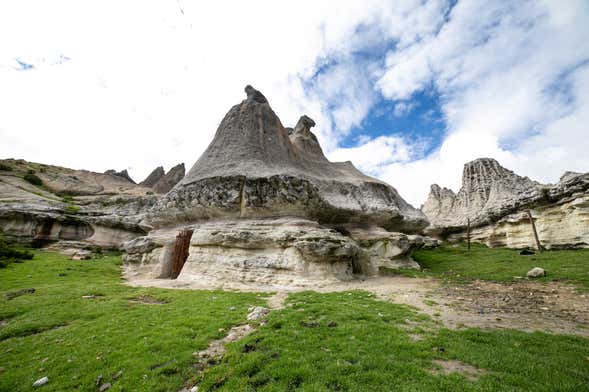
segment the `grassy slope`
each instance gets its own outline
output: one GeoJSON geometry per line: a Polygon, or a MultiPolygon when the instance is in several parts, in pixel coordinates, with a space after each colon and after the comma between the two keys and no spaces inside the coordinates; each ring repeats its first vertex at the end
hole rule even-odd
{"type": "MultiPolygon", "coordinates": [[[[435,322],[405,306],[382,302],[365,292],[320,294],[307,292],[290,295],[287,308],[271,313],[268,324],[243,340],[230,345],[228,354],[220,364],[207,370],[199,390],[245,391],[250,390],[354,391],[525,390],[559,390],[578,391],[589,390],[589,341],[584,338],[512,331],[482,331],[475,329],[452,331],[437,328],[435,322]],[[478,381],[469,381],[459,374],[432,375],[433,359],[457,359],[486,370],[478,381]],[[424,340],[412,341],[410,334],[419,334],[424,340]],[[331,320],[338,325],[329,328],[331,320]]],[[[194,379],[192,352],[204,348],[209,341],[224,335],[219,330],[243,321],[248,305],[262,302],[256,294],[130,288],[120,284],[119,258],[113,257],[94,261],[74,262],[55,254],[37,253],[35,259],[0,270],[0,292],[35,286],[38,292],[11,300],[0,299],[0,319],[7,319],[8,324],[0,328],[0,385],[1,391],[30,390],[35,379],[47,374],[51,381],[42,391],[95,390],[94,379],[102,373],[107,383],[120,368],[124,374],[109,391],[177,391],[186,380],[194,379]],[[170,302],[165,305],[130,304],[128,298],[145,293],[170,302]],[[86,294],[104,294],[104,298],[91,300],[81,299],[86,294]],[[57,329],[46,329],[63,324],[67,326],[57,329]],[[234,312],[228,310],[230,306],[238,307],[234,312]]]]}
{"type": "Polygon", "coordinates": [[[414,252],[413,257],[421,266],[427,269],[429,273],[454,280],[464,280],[480,279],[498,281],[512,281],[515,276],[526,276],[527,271],[535,267],[543,267],[547,272],[547,276],[542,280],[559,280],[568,281],[584,289],[589,289],[589,249],[578,250],[546,251],[540,254],[530,255],[520,255],[518,250],[490,248],[474,243],[470,252],[467,252],[466,245],[462,244],[456,247],[443,246],[432,250],[419,250],[414,252]]]}
{"type": "Polygon", "coordinates": [[[96,390],[94,383],[97,376],[102,374],[105,382],[111,382],[113,375],[122,370],[123,374],[113,385],[110,391],[176,391],[194,375],[192,353],[207,346],[210,340],[224,336],[219,330],[244,321],[248,306],[263,302],[257,295],[222,292],[140,289],[127,287],[120,283],[120,257],[113,256],[98,260],[77,262],[56,254],[36,252],[35,259],[0,270],[0,292],[32,287],[36,289],[35,294],[22,296],[9,301],[3,295],[0,299],[0,319],[9,322],[0,328],[0,368],[0,391],[32,390],[32,383],[46,374],[50,380],[43,391],[96,390]],[[145,293],[170,302],[164,305],[150,305],[130,303],[128,299],[145,293]],[[103,294],[104,298],[82,299],[87,294],[103,294]],[[237,309],[230,311],[232,305],[237,309]]]}
{"type": "Polygon", "coordinates": [[[293,306],[272,314],[268,324],[260,329],[258,333],[232,345],[223,363],[209,370],[200,386],[204,390],[243,391],[463,391],[513,390],[530,391],[578,391],[589,390],[589,341],[581,338],[504,330],[483,332],[477,329],[454,331],[432,328],[432,322],[419,317],[407,307],[375,300],[366,292],[324,294],[310,293],[292,294],[289,299],[293,306]],[[487,371],[476,381],[470,381],[457,374],[443,376],[431,374],[434,359],[457,359],[487,371]],[[425,340],[415,342],[410,338],[409,333],[420,333],[425,340]],[[319,321],[319,327],[304,327],[301,322],[319,321]],[[330,321],[336,321],[337,327],[327,327],[330,321]]]}

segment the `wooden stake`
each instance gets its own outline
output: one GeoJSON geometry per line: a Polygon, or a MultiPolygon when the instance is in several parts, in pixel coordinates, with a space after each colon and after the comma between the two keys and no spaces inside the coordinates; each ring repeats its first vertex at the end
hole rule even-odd
{"type": "Polygon", "coordinates": [[[470,220],[471,219],[467,218],[467,248],[469,252],[471,248],[470,237],[470,220]]]}
{"type": "Polygon", "coordinates": [[[528,208],[527,213],[528,217],[533,230],[533,232],[537,248],[540,253],[542,252],[542,248],[537,232],[536,228],[535,223],[530,210],[528,208]]]}
{"type": "Polygon", "coordinates": [[[172,269],[170,275],[171,279],[176,279],[179,275],[187,259],[189,254],[188,250],[190,245],[190,241],[193,233],[193,230],[186,229],[179,232],[177,236],[172,257],[172,269]]]}

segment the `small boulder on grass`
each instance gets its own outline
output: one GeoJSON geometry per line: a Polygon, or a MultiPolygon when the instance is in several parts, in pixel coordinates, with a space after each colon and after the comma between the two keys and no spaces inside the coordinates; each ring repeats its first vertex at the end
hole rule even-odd
{"type": "Polygon", "coordinates": [[[35,381],[32,385],[34,388],[40,387],[48,383],[49,381],[48,377],[45,376],[35,381]]]}
{"type": "Polygon", "coordinates": [[[527,272],[527,277],[532,278],[537,278],[546,276],[546,271],[542,268],[538,267],[534,267],[534,268],[527,272]]]}

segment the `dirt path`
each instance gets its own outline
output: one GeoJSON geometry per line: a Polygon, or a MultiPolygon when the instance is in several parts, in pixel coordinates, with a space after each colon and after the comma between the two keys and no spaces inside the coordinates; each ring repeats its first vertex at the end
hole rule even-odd
{"type": "MultiPolygon", "coordinates": [[[[304,286],[272,288],[252,285],[241,285],[231,289],[260,292],[274,291],[278,293],[269,299],[269,308],[274,309],[281,308],[289,292],[308,290],[327,292],[355,290],[365,290],[375,293],[380,299],[396,303],[409,305],[430,316],[446,327],[454,329],[468,327],[493,328],[511,328],[526,331],[542,331],[561,334],[570,334],[589,336],[589,295],[577,293],[574,287],[558,282],[549,282],[545,283],[523,279],[512,283],[498,283],[483,281],[476,281],[469,284],[444,284],[436,279],[431,279],[388,276],[348,282],[336,282],[318,287],[304,286]]],[[[196,286],[171,280],[156,279],[150,281],[134,282],[130,284],[157,287],[193,289],[212,289],[201,282],[196,286]]]]}
{"type": "MultiPolygon", "coordinates": [[[[195,360],[194,368],[202,372],[206,367],[214,365],[221,359],[226,351],[226,344],[238,341],[256,331],[258,325],[265,323],[265,319],[270,312],[274,310],[283,309],[285,301],[288,296],[287,292],[279,292],[267,298],[268,308],[260,307],[253,307],[249,309],[249,313],[246,318],[251,322],[245,324],[233,326],[223,338],[211,341],[206,349],[193,353],[195,360]]],[[[182,388],[179,392],[189,392],[198,390],[197,385],[182,388]]]]}

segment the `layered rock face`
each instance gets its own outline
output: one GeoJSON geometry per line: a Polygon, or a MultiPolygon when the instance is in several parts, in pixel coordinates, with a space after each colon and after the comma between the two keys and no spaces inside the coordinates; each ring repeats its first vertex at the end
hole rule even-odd
{"type": "Polygon", "coordinates": [[[221,287],[230,282],[240,282],[245,285],[282,286],[310,285],[337,280],[348,280],[357,275],[367,276],[376,275],[381,268],[418,267],[408,256],[415,246],[435,246],[432,242],[418,235],[405,234],[421,231],[428,222],[422,213],[405,202],[392,186],[360,173],[350,162],[332,163],[328,161],[311,129],[316,124],[308,117],[303,115],[294,128],[285,128],[260,92],[247,85],[247,99],[232,108],[222,121],[211,144],[184,178],[156,204],[143,221],[143,226],[153,228],[149,235],[124,244],[127,276],[135,280],[169,277],[176,234],[182,229],[193,229],[194,233],[190,243],[188,259],[178,279],[186,281],[210,282],[221,287]]]}
{"type": "Polygon", "coordinates": [[[448,189],[433,184],[428,198],[422,209],[431,222],[426,232],[455,240],[465,239],[467,220],[470,219],[472,230],[471,236],[473,240],[483,242],[490,246],[504,246],[519,248],[534,246],[533,232],[526,211],[530,209],[534,218],[541,242],[546,248],[583,247],[589,246],[589,174],[565,173],[556,185],[544,185],[520,176],[500,166],[496,160],[483,158],[467,163],[464,168],[462,186],[457,194],[448,189]]]}
{"type": "Polygon", "coordinates": [[[350,162],[332,163],[326,159],[316,138],[310,130],[315,123],[304,115],[290,135],[261,93],[249,86],[246,89],[247,99],[232,108],[222,121],[211,144],[180,183],[175,186],[159,203],[145,223],[155,228],[179,222],[203,219],[292,216],[309,218],[327,224],[360,224],[367,222],[380,225],[391,231],[418,232],[428,224],[425,216],[402,199],[394,188],[380,181],[362,174],[350,162]]]}
{"type": "Polygon", "coordinates": [[[124,242],[147,233],[139,224],[142,218],[142,213],[156,202],[157,197],[152,195],[152,189],[138,186],[121,176],[33,163],[22,160],[2,160],[0,174],[0,229],[6,235],[20,241],[33,243],[40,246],[61,241],[70,243],[74,246],[97,246],[109,248],[117,248],[124,242]],[[34,184],[26,180],[36,177],[40,183],[34,184]]]}

